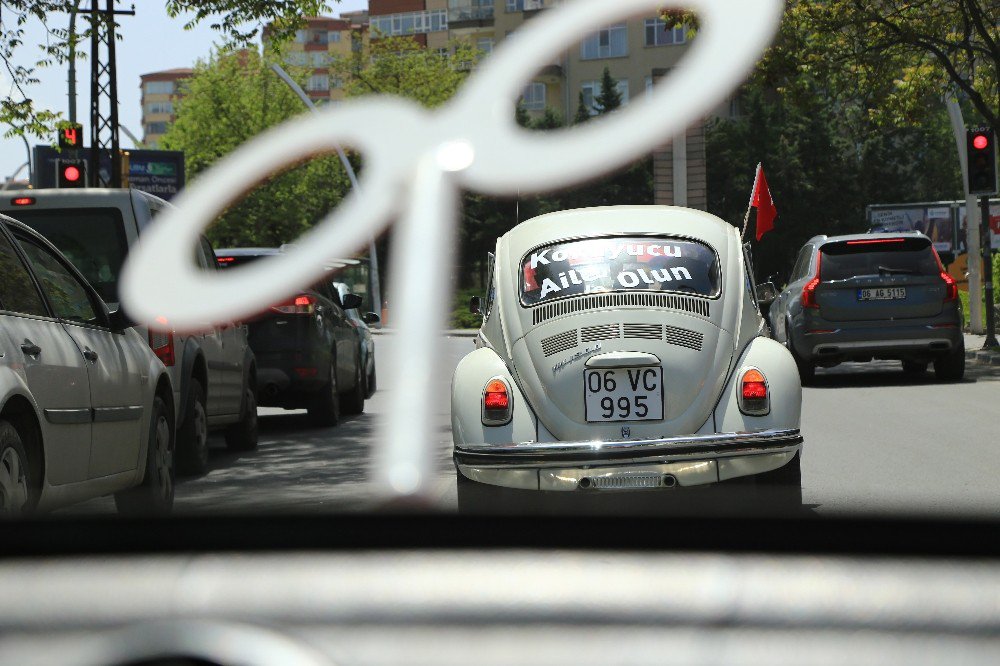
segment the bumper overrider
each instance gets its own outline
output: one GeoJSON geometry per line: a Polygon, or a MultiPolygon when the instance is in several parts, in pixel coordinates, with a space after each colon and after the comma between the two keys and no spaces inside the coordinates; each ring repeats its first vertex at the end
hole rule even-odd
{"type": "Polygon", "coordinates": [[[511,488],[538,490],[628,490],[701,485],[771,471],[789,462],[800,449],[803,440],[798,429],[772,429],[751,432],[696,435],[646,440],[569,442],[530,442],[495,445],[468,445],[455,447],[454,458],[460,474],[474,481],[511,488]]]}

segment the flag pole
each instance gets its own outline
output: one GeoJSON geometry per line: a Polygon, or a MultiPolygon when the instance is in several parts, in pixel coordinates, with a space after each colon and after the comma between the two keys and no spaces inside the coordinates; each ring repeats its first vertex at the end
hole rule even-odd
{"type": "Polygon", "coordinates": [[[750,198],[744,219],[741,234],[741,240],[745,238],[746,232],[748,227],[748,223],[750,211],[753,206],[753,200],[756,193],[762,163],[759,161],[755,171],[755,176],[750,198]]]}

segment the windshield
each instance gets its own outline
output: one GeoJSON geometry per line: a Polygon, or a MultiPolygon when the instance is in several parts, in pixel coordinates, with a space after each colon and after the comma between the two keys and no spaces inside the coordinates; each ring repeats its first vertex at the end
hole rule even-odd
{"type": "Polygon", "coordinates": [[[522,260],[520,286],[522,304],[529,306],[568,296],[617,291],[672,291],[716,298],[720,290],[719,264],[715,253],[707,246],[701,243],[678,239],[639,237],[615,237],[564,242],[533,250],[522,260]]]}
{"type": "Polygon", "coordinates": [[[19,209],[13,212],[14,216],[43,235],[59,249],[84,275],[105,302],[115,304],[118,300],[118,277],[128,249],[121,213],[115,208],[98,209],[19,209]]]}
{"type": "Polygon", "coordinates": [[[821,247],[822,256],[820,277],[824,280],[842,280],[857,276],[867,276],[885,274],[900,274],[926,276],[935,276],[940,274],[941,268],[930,244],[926,239],[888,239],[880,241],[874,241],[830,243],[821,247]]]}

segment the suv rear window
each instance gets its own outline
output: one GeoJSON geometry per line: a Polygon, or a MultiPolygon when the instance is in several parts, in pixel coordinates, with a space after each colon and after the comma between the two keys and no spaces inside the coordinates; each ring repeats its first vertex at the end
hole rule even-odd
{"type": "Polygon", "coordinates": [[[712,249],[700,242],[664,237],[611,237],[568,241],[538,248],[528,253],[522,261],[520,273],[521,302],[530,306],[564,297],[616,291],[664,291],[686,293],[707,297],[716,297],[720,290],[720,270],[718,258],[712,249]]]}
{"type": "Polygon", "coordinates": [[[117,208],[88,208],[84,209],[43,209],[17,210],[9,214],[34,229],[45,237],[69,259],[97,291],[105,302],[114,303],[118,301],[118,280],[120,271],[128,250],[121,213],[117,208]]]}
{"type": "Polygon", "coordinates": [[[821,247],[822,257],[820,267],[820,278],[824,281],[849,279],[853,277],[888,274],[922,275],[927,276],[938,275],[941,270],[929,240],[925,238],[887,238],[885,239],[864,239],[829,243],[821,247]]]}

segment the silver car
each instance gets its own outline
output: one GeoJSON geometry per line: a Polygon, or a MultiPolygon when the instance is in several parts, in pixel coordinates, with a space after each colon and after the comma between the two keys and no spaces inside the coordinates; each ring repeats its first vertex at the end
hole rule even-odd
{"type": "Polygon", "coordinates": [[[965,363],[961,305],[955,280],[944,269],[928,237],[922,234],[911,232],[814,237],[801,248],[786,286],[772,305],[769,315],[774,337],[794,355],[803,383],[813,379],[816,367],[831,367],[845,361],[900,360],[905,373],[923,373],[932,362],[937,379],[951,382],[963,378],[965,363]]]}
{"type": "Polygon", "coordinates": [[[174,491],[174,395],[167,371],[145,341],[117,311],[111,312],[78,270],[44,238],[16,220],[0,215],[0,511],[9,514],[45,510],[113,493],[120,513],[165,513],[172,507],[174,491]]]}

